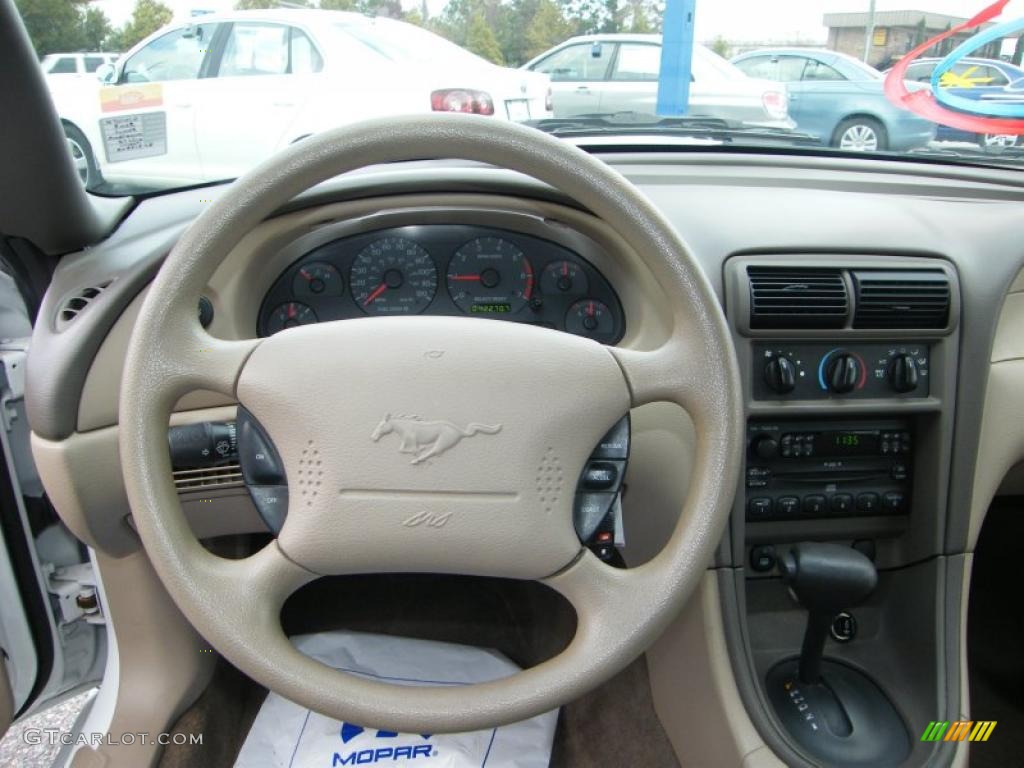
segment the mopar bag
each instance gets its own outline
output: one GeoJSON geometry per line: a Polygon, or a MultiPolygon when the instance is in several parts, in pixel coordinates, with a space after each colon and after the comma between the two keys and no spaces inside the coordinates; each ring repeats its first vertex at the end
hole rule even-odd
{"type": "MultiPolygon", "coordinates": [[[[363,724],[343,722],[324,717],[271,692],[261,707],[235,763],[238,768],[336,768],[359,765],[419,768],[543,767],[549,764],[558,710],[507,726],[461,734],[394,733],[363,724]]],[[[305,654],[345,672],[398,685],[458,686],[506,677],[520,670],[516,665],[497,652],[462,645],[350,632],[332,632],[293,637],[293,644],[305,654]]]]}

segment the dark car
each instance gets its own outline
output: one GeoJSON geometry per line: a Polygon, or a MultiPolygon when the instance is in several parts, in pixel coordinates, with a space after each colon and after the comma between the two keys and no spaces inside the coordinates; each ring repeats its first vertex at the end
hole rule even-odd
{"type": "Polygon", "coordinates": [[[797,122],[797,130],[820,137],[823,142],[839,148],[860,151],[903,151],[925,146],[935,137],[935,125],[891,104],[884,95],[882,74],[855,58],[834,51],[807,49],[759,49],[758,50],[736,56],[731,62],[750,76],[786,83],[789,91],[790,117],[797,122]]]}
{"type": "MultiPolygon", "coordinates": [[[[1003,103],[1008,101],[1024,103],[1024,69],[1008,62],[981,58],[964,58],[943,75],[940,81],[940,87],[948,88],[954,95],[975,100],[987,100],[996,99],[1003,103]]],[[[940,141],[975,141],[984,147],[1003,147],[1016,146],[1021,137],[1004,134],[977,134],[939,124],[935,138],[940,141]]],[[[916,60],[908,66],[906,79],[913,82],[929,83],[936,66],[940,61],[939,57],[916,60]]]]}

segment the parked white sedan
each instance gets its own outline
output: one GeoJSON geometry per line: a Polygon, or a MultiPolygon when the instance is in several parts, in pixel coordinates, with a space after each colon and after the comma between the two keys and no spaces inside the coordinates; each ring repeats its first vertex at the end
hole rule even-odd
{"type": "Polygon", "coordinates": [[[548,76],[498,67],[424,29],[399,21],[350,13],[312,10],[241,11],[207,16],[192,23],[169,25],[124,53],[115,67],[100,72],[105,82],[51,82],[49,86],[82,179],[92,189],[101,182],[167,184],[235,178],[279,149],[312,134],[360,119],[406,113],[437,111],[471,112],[516,121],[551,117],[548,76]]]}
{"type": "MultiPolygon", "coordinates": [[[[632,112],[655,115],[661,56],[661,36],[648,34],[601,34],[574,37],[543,53],[524,65],[523,69],[549,75],[552,81],[554,117],[568,117],[632,112]]],[[[688,116],[725,119],[751,126],[790,129],[796,125],[788,116],[788,95],[785,87],[775,82],[750,78],[723,58],[701,45],[694,45],[692,60],[688,116]]]]}

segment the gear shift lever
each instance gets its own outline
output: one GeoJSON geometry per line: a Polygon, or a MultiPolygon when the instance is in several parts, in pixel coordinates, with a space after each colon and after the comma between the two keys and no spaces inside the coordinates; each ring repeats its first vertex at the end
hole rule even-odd
{"type": "Polygon", "coordinates": [[[823,543],[803,543],[794,546],[779,561],[780,574],[794,596],[809,612],[800,657],[783,659],[771,668],[765,678],[768,697],[782,725],[800,745],[824,764],[838,768],[878,768],[900,765],[910,753],[909,734],[901,716],[875,681],[851,664],[822,658],[831,622],[836,613],[854,607],[870,595],[878,581],[877,571],[868,557],[850,547],[823,543]]]}
{"type": "Polygon", "coordinates": [[[873,591],[877,583],[877,573],[873,564],[866,556],[854,549],[834,544],[809,543],[795,546],[779,560],[780,571],[795,597],[809,612],[799,664],[799,679],[806,684],[818,683],[821,679],[821,662],[830,624],[835,614],[858,604],[873,591]]]}

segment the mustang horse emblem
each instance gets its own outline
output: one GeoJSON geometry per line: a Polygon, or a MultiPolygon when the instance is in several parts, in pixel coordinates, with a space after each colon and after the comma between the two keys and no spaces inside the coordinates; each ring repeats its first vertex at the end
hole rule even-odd
{"type": "Polygon", "coordinates": [[[414,454],[411,464],[415,465],[449,450],[464,438],[471,437],[479,433],[492,435],[501,431],[502,425],[488,425],[470,422],[464,430],[453,423],[444,420],[426,421],[414,416],[395,416],[386,414],[370,436],[375,443],[382,437],[393,432],[401,438],[399,449],[401,453],[414,454]]]}

